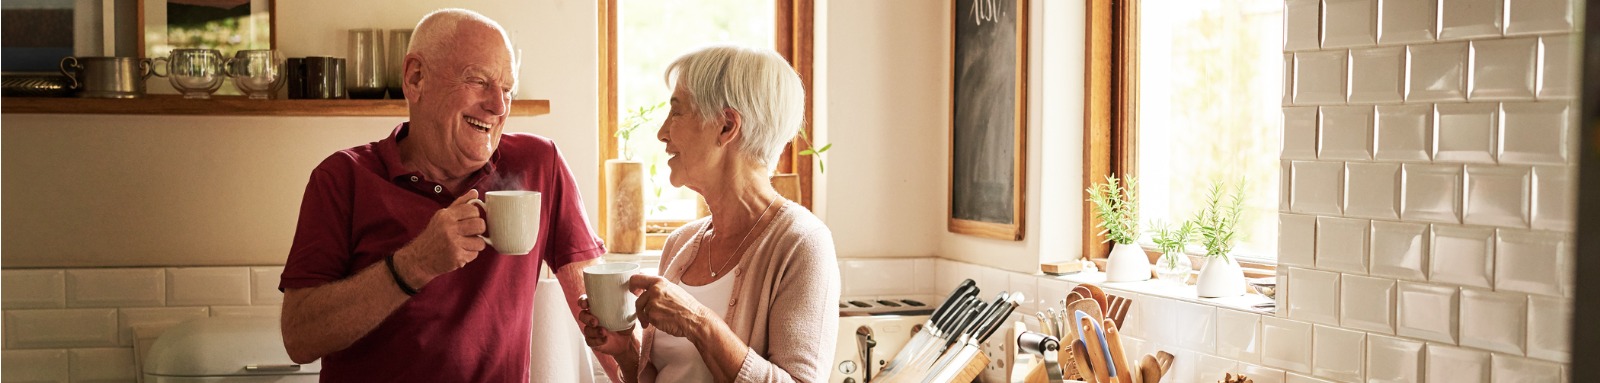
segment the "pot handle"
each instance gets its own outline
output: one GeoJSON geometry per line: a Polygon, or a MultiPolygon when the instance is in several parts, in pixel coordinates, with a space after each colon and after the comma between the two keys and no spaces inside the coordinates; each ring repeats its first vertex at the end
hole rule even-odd
{"type": "Polygon", "coordinates": [[[167,74],[157,70],[169,67],[165,65],[169,60],[165,57],[156,57],[158,58],[149,59],[149,64],[151,68],[149,74],[158,77],[167,77],[167,74]]]}
{"type": "Polygon", "coordinates": [[[58,65],[59,68],[62,74],[69,78],[70,82],[69,88],[74,89],[79,88],[80,84],[76,76],[76,71],[81,70],[82,68],[78,60],[74,57],[69,56],[62,59],[58,65]],[[73,70],[69,70],[70,67],[73,70]]]}

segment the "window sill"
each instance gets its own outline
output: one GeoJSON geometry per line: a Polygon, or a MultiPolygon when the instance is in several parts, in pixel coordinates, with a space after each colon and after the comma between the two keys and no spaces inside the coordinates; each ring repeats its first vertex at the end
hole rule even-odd
{"type": "Polygon", "coordinates": [[[1274,313],[1273,309],[1258,309],[1253,306],[1266,303],[1274,303],[1274,300],[1258,293],[1248,292],[1239,296],[1218,298],[1198,298],[1196,287],[1192,285],[1176,285],[1172,283],[1154,279],[1136,282],[1105,282],[1105,273],[1097,271],[1084,271],[1079,273],[1056,276],[1048,275],[1043,276],[1080,284],[1089,283],[1096,285],[1109,292],[1116,292],[1134,293],[1226,308],[1243,311],[1266,314],[1274,313]]]}

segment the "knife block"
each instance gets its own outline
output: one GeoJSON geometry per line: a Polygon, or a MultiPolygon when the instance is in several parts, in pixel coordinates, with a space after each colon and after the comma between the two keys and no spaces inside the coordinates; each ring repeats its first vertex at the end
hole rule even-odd
{"type": "Polygon", "coordinates": [[[954,376],[949,382],[933,382],[936,383],[964,383],[974,381],[977,377],[987,366],[990,362],[989,358],[981,353],[978,353],[970,360],[966,364],[959,373],[954,376]]]}

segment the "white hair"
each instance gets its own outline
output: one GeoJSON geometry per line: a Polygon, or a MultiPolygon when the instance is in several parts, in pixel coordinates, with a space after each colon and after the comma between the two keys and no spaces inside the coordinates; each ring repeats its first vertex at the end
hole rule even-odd
{"type": "Polygon", "coordinates": [[[422,17],[415,27],[407,53],[420,53],[425,56],[440,52],[443,48],[457,43],[457,32],[462,22],[478,23],[496,30],[500,35],[507,49],[511,49],[512,45],[506,30],[493,20],[475,11],[457,8],[446,8],[434,11],[422,17]]]}
{"type": "Polygon", "coordinates": [[[798,76],[785,59],[772,50],[729,45],[718,45],[698,49],[677,58],[666,69],[665,75],[668,86],[680,86],[691,95],[702,119],[709,121],[720,120],[723,108],[731,108],[742,117],[744,141],[736,149],[769,170],[774,169],[784,144],[796,135],[803,122],[805,91],[798,76]]]}

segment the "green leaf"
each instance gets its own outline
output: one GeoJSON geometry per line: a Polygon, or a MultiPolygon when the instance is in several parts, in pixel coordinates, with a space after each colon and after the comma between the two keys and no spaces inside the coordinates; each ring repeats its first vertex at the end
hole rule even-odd
{"type": "Polygon", "coordinates": [[[829,144],[825,144],[822,148],[816,150],[817,153],[825,152],[831,148],[832,144],[830,142],[829,144]]]}
{"type": "Polygon", "coordinates": [[[816,153],[816,152],[810,149],[806,149],[799,152],[799,155],[812,155],[816,153]]]}

